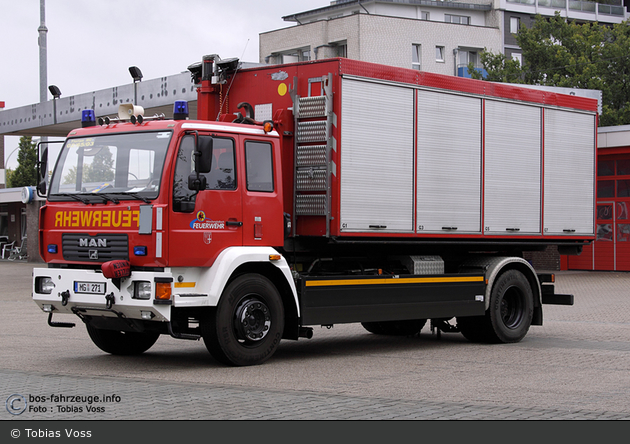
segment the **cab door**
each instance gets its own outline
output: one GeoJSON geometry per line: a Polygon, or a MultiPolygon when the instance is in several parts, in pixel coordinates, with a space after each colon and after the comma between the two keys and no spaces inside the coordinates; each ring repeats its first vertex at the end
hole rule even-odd
{"type": "Polygon", "coordinates": [[[284,221],[280,155],[279,146],[276,139],[266,138],[245,138],[243,142],[243,166],[244,170],[243,199],[243,244],[249,246],[282,246],[284,242],[284,221]]]}
{"type": "Polygon", "coordinates": [[[182,138],[175,165],[169,228],[169,266],[210,266],[221,251],[229,247],[243,245],[241,187],[237,179],[238,152],[236,142],[236,137],[222,136],[199,135],[200,142],[204,137],[212,137],[213,155],[211,171],[205,174],[207,183],[205,189],[197,193],[188,188],[188,177],[194,170],[194,160],[195,136],[187,135],[182,138]]]}

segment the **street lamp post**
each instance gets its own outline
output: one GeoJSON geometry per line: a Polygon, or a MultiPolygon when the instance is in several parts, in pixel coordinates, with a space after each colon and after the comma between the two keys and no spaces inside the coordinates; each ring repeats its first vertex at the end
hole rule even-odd
{"type": "Polygon", "coordinates": [[[134,66],[129,67],[130,76],[132,76],[134,84],[134,101],[133,105],[138,105],[137,94],[137,84],[142,80],[143,76],[141,71],[138,67],[134,66]]]}
{"type": "Polygon", "coordinates": [[[50,92],[53,96],[53,105],[54,123],[56,126],[57,122],[56,103],[57,99],[59,99],[61,95],[61,91],[60,90],[56,85],[50,85],[48,88],[50,92]]]}

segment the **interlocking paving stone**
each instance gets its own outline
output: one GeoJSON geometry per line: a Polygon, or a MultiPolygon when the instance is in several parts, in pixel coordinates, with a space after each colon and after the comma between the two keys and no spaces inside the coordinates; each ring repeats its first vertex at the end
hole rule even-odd
{"type": "Polygon", "coordinates": [[[0,370],[0,392],[8,397],[12,394],[19,394],[31,399],[25,412],[19,415],[13,415],[4,410],[1,419],[14,420],[271,420],[518,420],[630,420],[630,413],[533,409],[470,403],[460,404],[420,400],[414,401],[312,393],[286,390],[267,390],[256,388],[142,381],[101,377],[69,376],[0,370]],[[120,402],[95,403],[91,406],[104,407],[104,411],[93,413],[87,411],[88,402],[56,403],[50,400],[51,394],[61,394],[65,396],[120,395],[120,402]],[[79,413],[61,412],[57,405],[81,408],[79,413]],[[44,403],[34,400],[36,396],[46,396],[44,403]],[[46,411],[28,411],[29,407],[42,410],[46,411]]]}

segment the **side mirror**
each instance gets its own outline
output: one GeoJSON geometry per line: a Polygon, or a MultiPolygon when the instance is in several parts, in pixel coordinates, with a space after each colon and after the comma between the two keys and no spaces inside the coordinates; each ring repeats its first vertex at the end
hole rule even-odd
{"type": "Polygon", "coordinates": [[[37,163],[37,177],[38,181],[37,186],[37,192],[40,197],[44,197],[46,194],[47,177],[48,175],[47,168],[48,148],[46,147],[43,151],[40,159],[37,163]]]}
{"type": "Polygon", "coordinates": [[[194,153],[195,159],[195,172],[202,174],[208,173],[212,170],[213,148],[213,141],[212,137],[208,137],[200,136],[197,140],[196,148],[194,153]]]}
{"type": "Polygon", "coordinates": [[[207,184],[207,180],[205,175],[199,174],[199,172],[189,174],[188,179],[188,189],[199,192],[200,191],[205,190],[207,184]]]}

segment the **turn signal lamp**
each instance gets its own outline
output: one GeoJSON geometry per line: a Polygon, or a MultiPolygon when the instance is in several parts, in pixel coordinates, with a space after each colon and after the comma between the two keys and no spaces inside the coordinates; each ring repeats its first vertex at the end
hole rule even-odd
{"type": "Polygon", "coordinates": [[[171,288],[171,283],[169,282],[157,282],[156,285],[156,291],[155,298],[159,300],[170,300],[172,291],[171,288]]]}
{"type": "Polygon", "coordinates": [[[83,128],[88,127],[96,126],[96,120],[94,110],[88,109],[82,111],[82,116],[81,120],[83,128]]]}
{"type": "Polygon", "coordinates": [[[265,133],[268,133],[272,131],[273,129],[273,121],[268,120],[263,122],[263,129],[265,133]]]}

